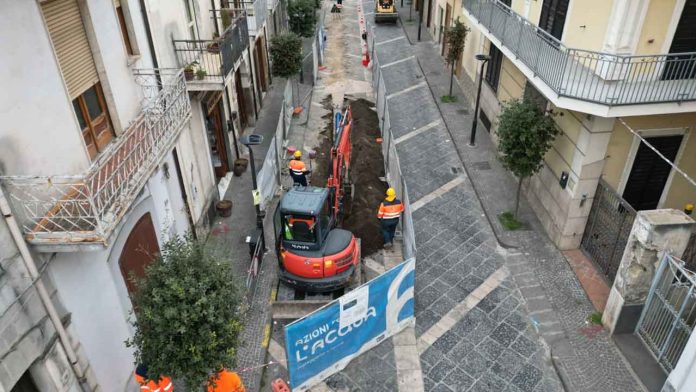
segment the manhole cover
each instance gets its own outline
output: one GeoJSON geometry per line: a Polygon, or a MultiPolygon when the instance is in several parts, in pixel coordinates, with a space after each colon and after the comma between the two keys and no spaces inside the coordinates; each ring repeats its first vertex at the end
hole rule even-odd
{"type": "Polygon", "coordinates": [[[469,111],[466,109],[459,109],[456,111],[458,114],[467,115],[469,114],[469,111]]]}
{"type": "Polygon", "coordinates": [[[483,161],[479,162],[475,162],[471,165],[473,169],[481,171],[486,170],[491,170],[491,167],[489,162],[487,161],[483,161]]]}

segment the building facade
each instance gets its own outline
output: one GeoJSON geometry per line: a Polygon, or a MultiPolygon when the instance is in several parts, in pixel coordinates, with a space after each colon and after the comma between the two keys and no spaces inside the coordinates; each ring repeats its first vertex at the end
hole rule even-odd
{"type": "Polygon", "coordinates": [[[235,139],[253,124],[271,80],[266,44],[266,15],[278,12],[262,0],[235,6],[202,0],[8,0],[0,16],[0,45],[8,71],[0,104],[0,186],[12,212],[0,224],[0,390],[76,391],[81,390],[125,391],[133,389],[133,351],[123,343],[133,335],[130,275],[140,275],[168,239],[191,232],[204,239],[216,201],[222,198],[228,186],[234,161],[239,157],[235,139]],[[15,220],[20,238],[9,235],[15,220]],[[38,277],[31,280],[30,265],[36,265],[38,277]],[[75,355],[80,367],[71,366],[70,356],[75,355]],[[60,317],[58,325],[49,315],[60,317]],[[19,251],[28,244],[29,253],[19,251]],[[47,294],[37,289],[37,281],[47,294]]]}
{"type": "MultiPolygon", "coordinates": [[[[466,83],[477,82],[484,65],[479,121],[496,142],[497,119],[505,102],[514,99],[531,99],[551,114],[560,132],[544,159],[542,170],[525,184],[526,197],[550,237],[561,250],[583,248],[612,283],[616,276],[637,212],[658,209],[684,209],[687,204],[696,204],[696,140],[692,135],[696,122],[696,1],[692,0],[582,0],[423,0],[423,24],[440,46],[442,55],[446,53],[446,29],[458,19],[471,29],[464,52],[454,72],[466,83]],[[488,55],[485,65],[475,58],[476,54],[488,55]]],[[[683,255],[688,268],[696,266],[696,236],[694,232],[683,255]]],[[[687,385],[684,365],[678,365],[672,385],[687,385]]],[[[692,361],[694,343],[689,343],[685,361],[692,361]]],[[[688,331],[693,329],[694,320],[686,320],[688,331]]]]}

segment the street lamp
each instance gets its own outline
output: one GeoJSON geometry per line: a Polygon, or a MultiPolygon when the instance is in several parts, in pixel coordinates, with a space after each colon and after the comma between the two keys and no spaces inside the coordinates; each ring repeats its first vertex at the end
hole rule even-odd
{"type": "Polygon", "coordinates": [[[257,183],[257,175],[255,167],[255,163],[252,146],[259,145],[263,142],[263,135],[250,134],[241,136],[239,141],[248,148],[250,157],[252,181],[253,191],[252,191],[256,213],[256,218],[257,228],[261,230],[260,236],[262,242],[261,244],[265,250],[265,238],[263,222],[265,214],[260,208],[260,200],[256,200],[259,194],[257,183]]]}
{"type": "Polygon", "coordinates": [[[484,73],[485,65],[490,59],[489,55],[480,54],[475,55],[475,59],[482,62],[480,72],[479,82],[474,114],[470,137],[470,146],[475,146],[475,139],[477,126],[481,92],[482,84],[484,73]]]}

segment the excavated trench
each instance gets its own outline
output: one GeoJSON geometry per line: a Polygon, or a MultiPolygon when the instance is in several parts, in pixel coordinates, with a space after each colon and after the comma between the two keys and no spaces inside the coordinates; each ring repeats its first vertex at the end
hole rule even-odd
{"type": "MultiPolygon", "coordinates": [[[[374,110],[374,104],[364,99],[347,99],[344,105],[351,105],[353,114],[351,169],[351,180],[355,185],[355,191],[350,214],[344,219],[342,227],[353,232],[355,236],[361,239],[361,248],[362,256],[368,256],[383,248],[383,242],[379,222],[377,218],[377,210],[388,186],[379,179],[385,176],[384,169],[384,163],[380,144],[375,140],[380,137],[378,114],[374,110]]],[[[320,134],[321,140],[317,148],[317,156],[311,177],[312,184],[316,186],[325,186],[330,170],[330,154],[331,142],[330,138],[333,127],[333,121],[331,112],[323,117],[326,121],[326,126],[320,134]]],[[[331,111],[331,95],[321,102],[327,109],[331,111]]]]}

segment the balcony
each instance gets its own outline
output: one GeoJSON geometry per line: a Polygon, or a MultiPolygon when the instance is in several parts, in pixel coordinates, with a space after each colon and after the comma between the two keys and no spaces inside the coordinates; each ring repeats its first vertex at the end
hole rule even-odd
{"type": "Polygon", "coordinates": [[[244,52],[249,45],[247,19],[244,12],[229,10],[223,10],[226,14],[226,18],[223,18],[229,25],[218,40],[173,40],[173,44],[179,66],[183,68],[190,66],[193,73],[186,76],[188,91],[222,90],[229,82],[236,67],[237,62],[241,60],[244,52]]]}
{"type": "Polygon", "coordinates": [[[141,113],[128,127],[92,164],[86,172],[71,176],[8,176],[0,177],[13,210],[28,242],[38,246],[40,251],[69,251],[80,245],[81,250],[103,249],[107,244],[110,236],[137,197],[148,179],[164,157],[172,148],[185,124],[190,118],[191,108],[182,70],[168,75],[159,75],[158,86],[149,85],[144,88],[146,99],[141,113]]]}
{"type": "Polygon", "coordinates": [[[572,101],[582,101],[585,105],[584,112],[603,116],[630,115],[633,110],[638,114],[652,114],[693,111],[696,105],[682,105],[696,102],[696,53],[688,53],[635,56],[620,55],[569,48],[552,36],[513,11],[499,0],[463,0],[464,11],[474,23],[480,25],[484,34],[551,100],[558,106],[573,109],[572,101]],[[640,107],[627,108],[631,105],[653,105],[640,107]],[[668,106],[654,104],[673,104],[668,106]]]}
{"type": "Polygon", "coordinates": [[[267,8],[267,0],[256,0],[254,1],[243,1],[235,2],[236,5],[246,12],[248,29],[250,36],[258,36],[263,28],[267,18],[268,9],[267,8]]]}

